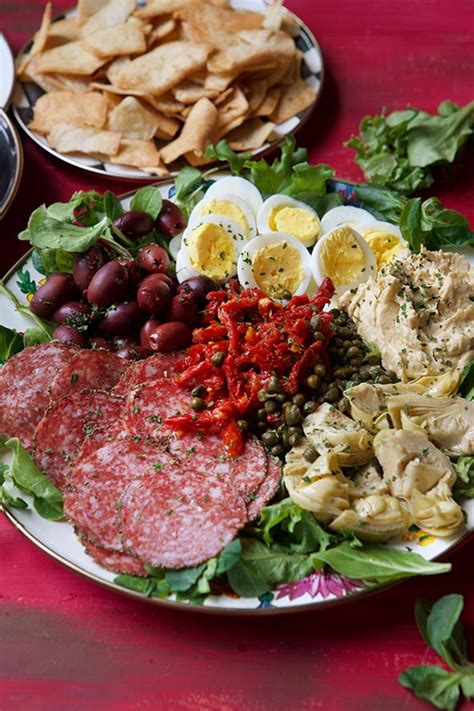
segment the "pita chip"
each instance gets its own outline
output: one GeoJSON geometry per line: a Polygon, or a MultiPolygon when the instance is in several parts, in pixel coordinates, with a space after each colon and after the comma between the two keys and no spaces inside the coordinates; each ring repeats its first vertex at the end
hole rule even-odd
{"type": "Polygon", "coordinates": [[[99,154],[114,155],[118,153],[120,145],[121,137],[119,133],[88,127],[81,127],[68,123],[60,123],[54,127],[48,135],[48,141],[50,145],[60,153],[73,153],[78,152],[86,154],[99,154]]]}
{"type": "Polygon", "coordinates": [[[100,57],[116,57],[121,55],[142,54],[146,51],[147,47],[144,31],[142,27],[134,23],[123,23],[110,27],[93,32],[84,39],[84,45],[95,54],[100,57]]]}
{"type": "Polygon", "coordinates": [[[17,70],[18,75],[21,76],[25,71],[27,66],[32,59],[42,53],[46,45],[48,37],[48,32],[51,24],[52,8],[52,3],[48,2],[45,7],[41,23],[39,30],[35,34],[33,44],[29,53],[22,60],[17,70]]]}
{"type": "Polygon", "coordinates": [[[207,98],[202,98],[193,106],[178,138],[161,149],[161,158],[167,165],[186,153],[191,152],[196,152],[199,156],[203,154],[208,144],[214,142],[215,133],[217,128],[218,114],[216,107],[207,98]]]}
{"type": "Polygon", "coordinates": [[[77,14],[78,22],[81,26],[86,22],[89,17],[95,14],[105,6],[110,0],[78,0],[77,7],[77,14]]]}
{"type": "Polygon", "coordinates": [[[101,93],[90,91],[86,95],[77,94],[71,91],[64,90],[50,92],[39,97],[34,107],[34,117],[28,127],[39,133],[47,134],[59,123],[67,123],[101,128],[106,124],[108,107],[106,98],[101,93]]]}
{"type": "Polygon", "coordinates": [[[267,93],[264,99],[258,107],[254,112],[254,115],[259,117],[266,116],[270,116],[276,109],[280,100],[282,93],[282,87],[276,86],[270,89],[267,93]]]}
{"type": "Polygon", "coordinates": [[[275,124],[271,122],[264,122],[260,119],[256,118],[251,118],[246,121],[240,126],[234,129],[226,135],[226,139],[233,151],[242,151],[255,150],[261,147],[267,140],[270,136],[273,130],[275,124]]]}
{"type": "Polygon", "coordinates": [[[284,89],[277,107],[269,117],[271,121],[278,124],[284,122],[289,118],[309,107],[314,101],[316,97],[316,92],[312,87],[307,86],[302,79],[289,86],[284,89]]]}
{"type": "Polygon", "coordinates": [[[162,40],[168,35],[175,30],[176,26],[176,22],[171,18],[165,19],[156,24],[150,33],[149,38],[149,44],[152,45],[162,40]]]}
{"type": "Polygon", "coordinates": [[[109,2],[87,20],[82,28],[82,36],[87,39],[91,33],[107,28],[124,23],[135,9],[135,0],[109,0],[109,2]]]}
{"type": "Polygon", "coordinates": [[[119,164],[141,168],[161,165],[160,154],[153,141],[123,139],[120,143],[119,151],[110,156],[110,163],[119,164]]]}
{"type": "Polygon", "coordinates": [[[92,52],[81,42],[71,42],[48,50],[35,59],[35,71],[38,73],[65,73],[73,75],[91,75],[104,64],[106,60],[98,57],[92,52]]]}

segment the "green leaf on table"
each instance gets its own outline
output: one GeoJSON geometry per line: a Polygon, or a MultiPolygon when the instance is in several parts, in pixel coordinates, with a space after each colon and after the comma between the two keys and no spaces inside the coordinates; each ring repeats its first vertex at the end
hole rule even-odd
{"type": "Polygon", "coordinates": [[[11,356],[20,351],[23,350],[23,337],[13,329],[10,329],[0,324],[0,364],[6,363],[11,356]]]}
{"type": "Polygon", "coordinates": [[[461,595],[451,594],[443,597],[434,603],[428,616],[426,626],[426,632],[429,644],[444,660],[451,668],[455,669],[466,662],[466,650],[463,626],[459,619],[463,609],[463,599],[461,595]]]}
{"type": "Polygon", "coordinates": [[[147,213],[154,220],[156,220],[161,210],[162,204],[162,197],[158,188],[152,186],[148,186],[138,190],[131,200],[130,209],[147,213]]]}
{"type": "Polygon", "coordinates": [[[246,162],[251,159],[251,153],[240,153],[238,154],[232,150],[226,140],[222,139],[217,145],[209,145],[206,149],[204,156],[207,161],[213,161],[211,160],[226,162],[234,175],[241,175],[246,162]]]}
{"type": "Polygon", "coordinates": [[[400,674],[399,681],[403,686],[413,691],[417,697],[429,702],[438,708],[453,711],[458,703],[460,695],[460,690],[459,688],[462,676],[459,672],[450,672],[437,666],[427,665],[420,665],[408,669],[400,674]]]}
{"type": "Polygon", "coordinates": [[[20,489],[33,496],[35,508],[41,516],[50,520],[63,520],[63,495],[37,467],[32,458],[20,442],[18,438],[14,437],[5,441],[5,446],[12,451],[12,457],[9,472],[12,482],[20,489]]]}
{"type": "Polygon", "coordinates": [[[453,162],[459,149],[472,133],[474,124],[474,100],[464,107],[452,110],[449,114],[444,113],[433,116],[425,115],[414,121],[410,122],[409,138],[407,148],[408,162],[413,166],[424,167],[439,162],[453,162]]]}
{"type": "Polygon", "coordinates": [[[344,542],[339,545],[316,554],[318,560],[328,565],[338,573],[351,578],[363,580],[369,583],[378,584],[386,584],[417,575],[428,575],[449,572],[451,565],[446,563],[440,563],[429,561],[416,553],[395,549],[379,544],[365,544],[361,547],[354,547],[348,542],[344,542]]]}

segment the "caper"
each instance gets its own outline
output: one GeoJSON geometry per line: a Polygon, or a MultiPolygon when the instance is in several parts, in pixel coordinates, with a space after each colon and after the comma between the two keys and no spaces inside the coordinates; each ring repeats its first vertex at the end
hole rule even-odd
{"type": "Polygon", "coordinates": [[[336,325],[341,326],[345,326],[346,322],[346,319],[344,315],[341,314],[334,318],[336,325]]]}
{"type": "Polygon", "coordinates": [[[303,455],[305,460],[310,463],[313,463],[318,457],[318,452],[313,445],[309,445],[304,451],[303,455]]]}
{"type": "Polygon", "coordinates": [[[333,346],[336,348],[338,348],[342,346],[343,344],[343,340],[340,338],[336,337],[332,339],[331,344],[333,346]]]}
{"type": "Polygon", "coordinates": [[[258,420],[262,421],[266,421],[267,412],[266,411],[264,408],[260,408],[259,410],[258,408],[256,415],[258,420]]]}
{"type": "Polygon", "coordinates": [[[326,369],[324,365],[325,364],[320,363],[316,365],[315,365],[313,369],[314,374],[315,374],[321,377],[324,377],[326,373],[326,369]]]}
{"type": "Polygon", "coordinates": [[[281,392],[281,387],[278,379],[276,376],[272,376],[269,381],[267,385],[267,391],[273,393],[277,393],[281,392]]]}
{"type": "Polygon", "coordinates": [[[338,357],[342,357],[345,356],[345,349],[342,347],[341,347],[337,349],[337,355],[338,357]]]}
{"type": "Polygon", "coordinates": [[[328,402],[333,403],[337,402],[339,398],[340,393],[338,388],[334,386],[332,386],[326,391],[325,398],[328,402]]]}
{"type": "Polygon", "coordinates": [[[190,404],[191,408],[196,411],[200,411],[204,409],[206,405],[205,401],[200,397],[193,397],[190,404]]]}
{"type": "Polygon", "coordinates": [[[319,331],[317,331],[313,333],[313,340],[316,341],[324,341],[325,339],[324,335],[319,331]]]}
{"type": "Polygon", "coordinates": [[[191,394],[194,397],[201,397],[206,394],[206,388],[202,385],[198,385],[192,389],[191,394]]]}
{"type": "Polygon", "coordinates": [[[293,404],[297,405],[298,407],[302,407],[304,404],[305,400],[305,396],[301,393],[297,393],[293,396],[292,400],[293,404]]]}
{"type": "Polygon", "coordinates": [[[366,362],[370,365],[376,365],[380,364],[381,359],[379,354],[373,354],[371,355],[366,357],[366,362]]]}
{"type": "Polygon", "coordinates": [[[350,404],[350,403],[347,397],[343,397],[338,401],[337,405],[338,409],[343,413],[347,412],[349,410],[350,404]]]}
{"type": "Polygon", "coordinates": [[[292,297],[292,295],[290,291],[288,290],[283,290],[281,293],[282,298],[285,300],[290,300],[292,297]]]}
{"type": "Polygon", "coordinates": [[[334,308],[330,310],[329,309],[329,314],[330,314],[335,318],[337,318],[341,313],[340,309],[334,308]]]}
{"type": "Polygon", "coordinates": [[[375,378],[380,375],[384,374],[384,372],[381,368],[376,366],[372,366],[369,371],[370,376],[373,378],[375,378]]]}
{"type": "Polygon", "coordinates": [[[271,400],[267,400],[264,404],[264,408],[267,413],[272,414],[276,412],[279,408],[277,403],[275,401],[271,400]]]}
{"type": "Polygon", "coordinates": [[[303,407],[303,410],[305,414],[311,414],[316,408],[316,404],[313,400],[309,400],[307,401],[306,401],[303,407]]]}
{"type": "Polygon", "coordinates": [[[287,432],[288,436],[296,435],[300,436],[302,435],[302,431],[301,427],[297,426],[290,426],[287,428],[287,432]]]}
{"type": "Polygon", "coordinates": [[[350,360],[350,365],[354,368],[359,368],[362,363],[362,358],[358,357],[359,358],[354,358],[350,360]]]}
{"type": "Polygon", "coordinates": [[[360,357],[360,351],[356,346],[353,346],[349,347],[346,354],[349,359],[356,358],[360,357]]]}
{"type": "Polygon", "coordinates": [[[377,376],[376,381],[377,383],[384,384],[389,384],[393,381],[392,380],[389,375],[384,374],[384,375],[377,376]]]}
{"type": "Polygon", "coordinates": [[[290,436],[289,436],[288,440],[291,447],[294,447],[298,445],[300,441],[301,437],[302,436],[298,434],[294,434],[290,436]]]}
{"type": "Polygon", "coordinates": [[[279,444],[279,436],[275,430],[268,430],[263,433],[261,438],[263,442],[266,446],[270,448],[278,444],[279,444]]]}
{"type": "Polygon", "coordinates": [[[284,403],[286,399],[286,395],[284,393],[280,392],[275,395],[275,401],[279,403],[284,403]]]}
{"type": "Polygon", "coordinates": [[[316,390],[318,389],[321,383],[321,379],[318,375],[314,374],[311,375],[306,378],[306,383],[310,389],[316,390]]]}
{"type": "Polygon", "coordinates": [[[310,326],[311,330],[316,331],[320,329],[322,323],[322,319],[321,318],[318,314],[315,314],[311,317],[310,322],[310,326]]]}
{"type": "Polygon", "coordinates": [[[265,402],[267,400],[268,396],[266,389],[261,388],[257,393],[258,400],[261,402],[265,402]]]}
{"type": "Polygon", "coordinates": [[[248,424],[247,420],[241,419],[237,421],[237,425],[240,431],[242,432],[246,432],[248,429],[248,424]]]}
{"type": "Polygon", "coordinates": [[[351,378],[353,385],[357,385],[364,381],[361,375],[357,373],[355,373],[351,378]]]}
{"type": "Polygon", "coordinates": [[[287,431],[283,431],[281,435],[281,441],[282,445],[286,451],[287,450],[290,449],[289,438],[288,432],[287,431]]]}
{"type": "Polygon", "coordinates": [[[270,451],[273,456],[277,457],[281,456],[284,452],[284,449],[282,445],[277,445],[273,447],[272,447],[270,451]]]}
{"type": "Polygon", "coordinates": [[[387,371],[386,375],[391,378],[391,382],[396,382],[398,381],[398,377],[395,372],[391,371],[387,371]]]}
{"type": "Polygon", "coordinates": [[[256,423],[256,426],[259,431],[265,431],[267,428],[267,422],[262,420],[256,423]]]}
{"type": "Polygon", "coordinates": [[[219,352],[214,353],[211,358],[211,363],[216,367],[220,367],[225,359],[225,353],[221,351],[217,351],[219,352]]]}
{"type": "Polygon", "coordinates": [[[298,424],[301,420],[301,413],[299,409],[296,405],[292,405],[286,409],[285,414],[285,419],[288,425],[294,425],[298,424]]]}
{"type": "Polygon", "coordinates": [[[345,379],[351,376],[353,372],[353,369],[349,366],[343,366],[337,368],[333,371],[333,375],[336,379],[337,378],[345,379]]]}

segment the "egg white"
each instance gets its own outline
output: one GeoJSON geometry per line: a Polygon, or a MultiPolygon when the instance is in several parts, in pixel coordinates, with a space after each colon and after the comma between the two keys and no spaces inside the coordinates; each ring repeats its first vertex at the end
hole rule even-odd
{"type": "Polygon", "coordinates": [[[243,247],[246,242],[241,232],[240,225],[232,220],[220,215],[205,215],[198,221],[194,225],[188,224],[182,236],[181,246],[176,259],[176,273],[179,284],[192,276],[201,276],[206,274],[200,271],[193,266],[189,255],[189,250],[188,241],[193,231],[203,224],[215,224],[223,227],[232,239],[235,255],[235,267],[232,272],[226,277],[225,281],[236,274],[237,268],[237,259],[243,247]]]}
{"type": "MultiPolygon", "coordinates": [[[[377,269],[376,264],[376,258],[374,253],[361,234],[352,228],[349,228],[355,240],[362,250],[364,258],[364,271],[361,271],[360,276],[350,283],[334,285],[336,294],[340,294],[363,283],[376,274],[377,269]]],[[[320,255],[322,248],[326,242],[332,239],[335,228],[320,238],[315,247],[311,255],[311,267],[313,277],[318,287],[326,276],[331,278],[331,274],[323,272],[322,266],[320,262],[320,255]]]]}
{"type": "MultiPolygon", "coordinates": [[[[259,235],[249,242],[245,244],[238,258],[237,273],[240,285],[244,288],[260,288],[255,278],[252,266],[253,260],[257,252],[261,249],[271,244],[278,244],[282,242],[286,242],[298,250],[302,266],[303,276],[299,285],[292,295],[300,295],[306,293],[311,280],[311,265],[309,252],[300,241],[291,235],[279,232],[270,232],[270,233],[259,235]]],[[[273,299],[282,303],[286,303],[286,299],[273,299]]]]}
{"type": "MultiPolygon", "coordinates": [[[[238,206],[244,215],[248,225],[248,235],[244,237],[248,240],[253,239],[257,233],[257,229],[255,217],[252,208],[248,202],[237,196],[228,193],[219,194],[219,196],[209,196],[209,191],[204,198],[195,206],[190,215],[188,224],[192,226],[202,222],[202,218],[206,216],[201,214],[201,210],[212,200],[218,200],[230,202],[238,206]]],[[[225,215],[223,215],[224,218],[231,219],[225,215]]],[[[209,213],[214,215],[219,213],[209,213]]]]}
{"type": "Polygon", "coordinates": [[[213,198],[219,198],[230,195],[243,200],[251,207],[255,219],[263,202],[260,192],[253,183],[241,177],[235,176],[230,176],[217,180],[211,185],[206,192],[206,200],[213,198]]]}
{"type": "Polygon", "coordinates": [[[350,206],[339,206],[328,211],[321,220],[321,237],[339,226],[346,224],[357,230],[369,222],[374,222],[375,218],[371,213],[361,208],[350,206]]]}
{"type": "Polygon", "coordinates": [[[181,247],[182,237],[182,233],[174,236],[169,242],[168,249],[172,257],[176,260],[179,251],[181,247]]]}
{"type": "Polygon", "coordinates": [[[290,207],[297,208],[311,213],[316,219],[319,228],[319,232],[312,240],[307,243],[300,240],[305,247],[309,247],[313,245],[317,239],[321,231],[320,222],[318,215],[310,206],[303,202],[282,194],[275,194],[265,200],[259,210],[257,217],[257,225],[260,235],[273,232],[269,225],[270,215],[273,210],[277,208],[290,207]]]}

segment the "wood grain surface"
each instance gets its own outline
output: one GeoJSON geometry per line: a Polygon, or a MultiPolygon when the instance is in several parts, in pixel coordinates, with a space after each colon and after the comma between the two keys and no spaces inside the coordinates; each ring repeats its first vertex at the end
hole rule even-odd
{"type": "MultiPolygon", "coordinates": [[[[465,595],[465,620],[469,639],[474,646],[473,540],[448,557],[454,565],[450,575],[413,580],[356,603],[330,610],[269,619],[222,618],[160,609],[113,594],[72,573],[35,548],[0,515],[0,710],[51,711],[120,711],[128,709],[195,711],[258,711],[323,709],[327,711],[409,711],[429,708],[397,684],[397,675],[410,664],[436,663],[436,656],[427,650],[414,627],[413,608],[416,596],[437,597],[451,591],[465,595]]],[[[474,96],[474,59],[472,49],[474,2],[437,0],[288,0],[287,6],[301,16],[319,39],[326,62],[326,85],[316,112],[297,139],[308,147],[311,160],[331,163],[342,178],[362,179],[351,150],[342,147],[365,114],[413,105],[432,111],[446,97],[463,104],[474,96]]],[[[27,248],[15,239],[31,211],[41,203],[67,199],[75,189],[129,191],[130,183],[106,180],[62,164],[25,139],[25,169],[22,184],[9,213],[0,226],[0,265],[4,272],[27,248]]],[[[0,26],[16,52],[39,24],[43,2],[32,0],[3,0],[0,7],[0,26]]],[[[436,190],[447,206],[462,210],[474,224],[474,158],[472,148],[465,153],[461,167],[436,190]]],[[[67,8],[66,2],[55,2],[55,13],[67,8]]],[[[463,711],[474,707],[464,702],[463,711]]]]}

